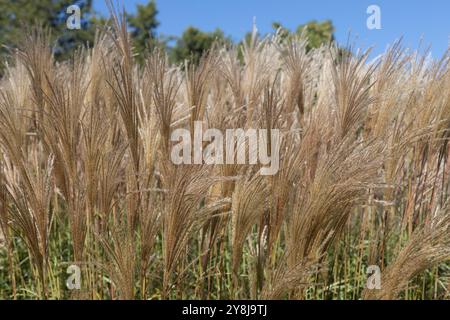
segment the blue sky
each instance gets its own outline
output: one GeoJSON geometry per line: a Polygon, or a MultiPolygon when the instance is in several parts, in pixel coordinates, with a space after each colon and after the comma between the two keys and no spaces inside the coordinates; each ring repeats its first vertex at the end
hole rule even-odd
{"type": "MultiPolygon", "coordinates": [[[[205,31],[212,31],[218,27],[235,40],[241,39],[245,33],[251,30],[253,18],[255,16],[258,29],[261,33],[270,32],[272,22],[277,21],[292,30],[301,24],[314,19],[319,20],[331,19],[336,29],[336,37],[339,42],[346,43],[349,31],[359,47],[375,46],[374,55],[384,51],[387,45],[403,35],[404,41],[404,46],[416,49],[423,37],[423,47],[432,46],[432,55],[439,58],[448,46],[450,37],[450,1],[446,0],[309,0],[163,0],[157,0],[158,18],[161,24],[157,31],[161,34],[168,35],[179,35],[190,25],[197,27],[205,31]],[[373,4],[378,5],[381,10],[381,30],[369,30],[366,25],[366,21],[369,16],[366,12],[368,6],[373,4]]],[[[127,12],[134,12],[137,3],[147,3],[147,0],[118,0],[124,4],[127,12]]],[[[104,0],[94,0],[94,8],[101,14],[108,16],[108,11],[104,0]]]]}

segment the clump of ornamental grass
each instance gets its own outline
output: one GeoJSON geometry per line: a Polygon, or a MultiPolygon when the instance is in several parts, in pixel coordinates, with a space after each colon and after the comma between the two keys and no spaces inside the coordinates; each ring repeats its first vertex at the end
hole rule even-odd
{"type": "MultiPolygon", "coordinates": [[[[163,49],[150,49],[137,60],[124,15],[111,5],[112,24],[98,31],[93,48],[81,48],[69,60],[57,63],[53,59],[49,34],[39,27],[26,34],[19,49],[13,51],[0,84],[0,298],[170,299],[175,298],[250,299],[433,299],[448,298],[449,242],[450,214],[448,208],[450,165],[448,143],[450,128],[450,53],[435,61],[425,53],[404,50],[400,40],[373,61],[369,51],[355,50],[354,45],[341,48],[335,42],[310,50],[306,34],[284,39],[277,34],[261,38],[255,28],[249,41],[234,47],[213,46],[201,59],[174,66],[163,49]],[[260,147],[272,153],[271,131],[279,131],[279,170],[273,175],[260,175],[261,163],[174,164],[171,159],[173,145],[172,134],[177,128],[192,133],[200,120],[203,129],[266,129],[260,147]],[[64,286],[67,266],[74,264],[82,268],[81,292],[74,293],[64,286]],[[368,265],[377,265],[381,270],[381,289],[373,291],[366,287],[368,265]]],[[[251,150],[246,139],[232,142],[234,153],[244,152],[248,161],[251,150]]]]}

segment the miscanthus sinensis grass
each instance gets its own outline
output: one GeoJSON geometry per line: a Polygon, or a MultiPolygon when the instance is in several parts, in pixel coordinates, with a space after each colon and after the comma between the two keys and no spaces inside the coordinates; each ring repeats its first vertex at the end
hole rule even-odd
{"type": "Polygon", "coordinates": [[[42,29],[28,33],[20,49],[11,52],[6,73],[0,84],[0,299],[40,298],[135,299],[203,298],[208,299],[260,298],[295,299],[448,299],[450,246],[449,177],[450,81],[449,52],[439,60],[429,59],[426,53],[408,52],[397,42],[376,60],[369,60],[369,54],[350,47],[342,49],[332,44],[308,51],[305,38],[282,40],[276,35],[262,39],[255,34],[245,45],[231,48],[214,47],[196,64],[170,65],[163,50],[148,51],[143,64],[137,64],[123,16],[115,15],[110,29],[99,33],[92,49],[82,49],[67,62],[55,63],[47,34],[42,29]],[[180,127],[192,132],[197,121],[202,121],[204,128],[230,129],[234,128],[280,130],[279,171],[270,177],[258,174],[261,164],[176,165],[170,160],[172,131],[180,127]],[[66,288],[67,267],[73,264],[81,268],[81,290],[66,288]],[[381,289],[374,291],[366,287],[368,265],[381,269],[381,289]]]}

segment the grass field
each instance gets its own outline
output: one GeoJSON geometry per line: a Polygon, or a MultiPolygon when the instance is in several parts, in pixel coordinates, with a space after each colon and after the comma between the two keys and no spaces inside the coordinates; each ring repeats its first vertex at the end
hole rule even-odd
{"type": "Polygon", "coordinates": [[[93,48],[80,50],[69,62],[55,63],[46,32],[39,29],[27,35],[20,49],[11,53],[9,64],[0,86],[0,299],[448,299],[450,295],[450,205],[449,201],[450,51],[440,60],[429,59],[426,52],[410,52],[396,42],[378,59],[369,62],[369,52],[360,52],[355,47],[337,48],[334,44],[307,51],[305,38],[282,40],[275,35],[261,40],[255,35],[242,46],[227,48],[216,46],[202,58],[199,64],[169,65],[163,51],[149,52],[143,65],[136,63],[124,20],[116,16],[111,30],[99,34],[93,48]],[[203,121],[204,128],[229,129],[234,128],[280,130],[281,136],[279,171],[274,175],[260,175],[261,164],[177,165],[171,161],[171,133],[179,127],[193,132],[195,121],[203,121]],[[81,269],[81,289],[70,290],[66,285],[71,264],[81,269]],[[378,266],[381,271],[380,289],[367,288],[368,266],[378,266]]]}

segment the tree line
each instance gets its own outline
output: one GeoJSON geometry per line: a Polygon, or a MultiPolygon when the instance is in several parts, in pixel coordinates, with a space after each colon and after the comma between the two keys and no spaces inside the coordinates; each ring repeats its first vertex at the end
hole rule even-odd
{"type": "MultiPolygon", "coordinates": [[[[42,0],[38,1],[18,0],[14,1],[0,0],[0,57],[3,65],[5,55],[10,49],[19,45],[26,28],[32,26],[39,25],[49,30],[54,40],[54,46],[53,51],[56,59],[60,61],[66,59],[72,55],[75,49],[82,45],[90,47],[94,41],[97,28],[107,25],[109,20],[94,11],[92,0],[42,0]],[[80,30],[69,30],[66,25],[66,21],[69,15],[66,11],[67,7],[74,4],[78,5],[81,9],[80,30]]],[[[233,39],[218,28],[211,32],[203,31],[193,26],[189,26],[180,36],[166,36],[158,33],[158,28],[160,24],[156,2],[152,0],[145,4],[138,4],[134,14],[127,14],[127,21],[135,52],[138,61],[143,59],[144,52],[157,46],[164,48],[168,53],[172,63],[181,63],[187,59],[195,61],[216,42],[233,45],[233,39]]],[[[320,22],[312,21],[301,25],[294,31],[289,30],[276,21],[272,26],[275,32],[279,32],[281,38],[286,38],[305,32],[309,42],[308,49],[318,47],[322,44],[333,40],[334,27],[330,20],[320,22]]],[[[250,37],[250,31],[240,42],[247,41],[250,37]]]]}

